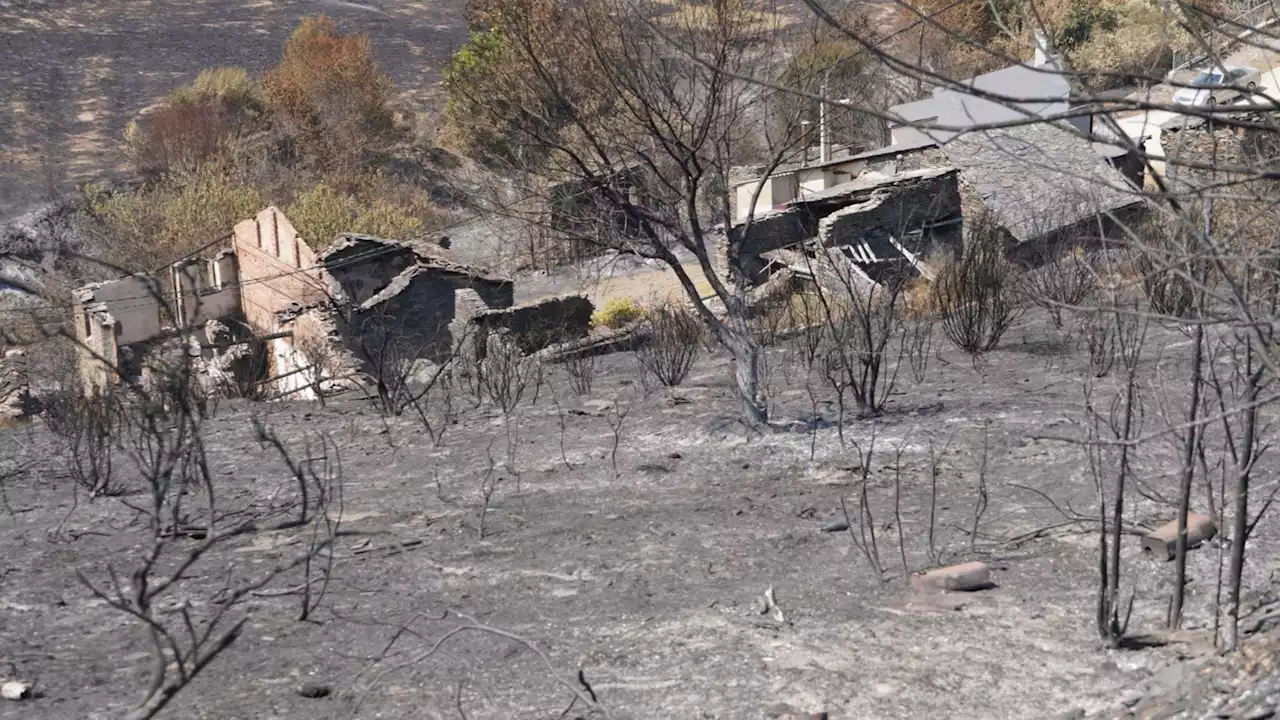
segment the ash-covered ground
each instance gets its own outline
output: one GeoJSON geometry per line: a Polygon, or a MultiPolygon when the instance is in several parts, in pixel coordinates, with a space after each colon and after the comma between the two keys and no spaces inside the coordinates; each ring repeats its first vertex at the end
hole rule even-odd
{"type": "MultiPolygon", "coordinates": [[[[256,439],[251,420],[259,416],[297,453],[327,434],[341,453],[341,523],[328,591],[311,621],[297,622],[299,570],[283,575],[235,611],[248,622],[238,640],[171,703],[164,716],[190,718],[552,718],[565,711],[578,668],[614,716],[628,718],[757,718],[826,710],[834,718],[979,718],[1112,717],[1165,686],[1185,645],[1107,652],[1095,633],[1096,525],[1096,490],[1081,448],[1053,438],[1081,438],[1087,354],[1036,317],[1023,320],[977,369],[939,335],[923,383],[904,366],[887,413],[876,419],[847,419],[841,444],[832,392],[784,347],[771,349],[769,387],[780,429],[756,434],[740,425],[724,353],[704,355],[683,387],[646,392],[632,354],[602,357],[590,395],[569,393],[563,367],[549,367],[546,384],[508,419],[492,407],[464,409],[438,445],[408,416],[385,420],[364,399],[346,398],[319,404],[221,402],[205,429],[219,498],[232,505],[275,498],[293,482],[282,462],[256,439]],[[993,568],[994,589],[939,597],[912,596],[902,571],[980,559],[993,568]],[[848,509],[856,528],[862,457],[871,450],[867,487],[883,576],[877,575],[848,532],[823,532],[848,509]],[[554,673],[531,650],[504,638],[462,633],[426,656],[433,642],[464,621],[457,613],[522,636],[546,654],[554,673]],[[773,586],[784,621],[758,613],[759,597],[773,586]],[[478,531],[485,479],[494,483],[481,540],[478,531]],[[297,694],[308,681],[333,689],[323,700],[297,694]],[[988,505],[971,536],[980,484],[985,484],[988,505]],[[941,456],[933,497],[929,445],[941,456]],[[929,550],[930,508],[934,511],[934,559],[929,550]]],[[[0,705],[2,716],[30,718],[116,717],[144,695],[150,662],[145,628],[91,596],[76,573],[98,582],[136,566],[146,537],[125,497],[88,500],[76,492],[48,432],[37,423],[4,431],[7,457],[40,460],[31,474],[7,481],[0,526],[0,673],[37,681],[40,698],[0,705]]],[[[195,564],[166,600],[198,617],[218,601],[218,588],[295,556],[311,530],[248,534],[195,564]]],[[[1145,429],[1151,432],[1183,408],[1188,342],[1176,331],[1153,329],[1148,344],[1145,429]]],[[[1172,519],[1178,457],[1173,437],[1143,443],[1134,463],[1146,498],[1134,493],[1126,519],[1138,529],[1172,519]]],[[[1142,555],[1138,536],[1128,536],[1123,548],[1125,594],[1134,593],[1131,633],[1161,628],[1173,567],[1142,555]]],[[[1209,628],[1220,547],[1213,543],[1190,553],[1187,631],[1209,628]]],[[[1246,597],[1261,598],[1276,567],[1277,523],[1263,521],[1251,546],[1246,597]]],[[[1119,387],[1111,376],[1094,381],[1095,403],[1104,408],[1119,387]]]]}

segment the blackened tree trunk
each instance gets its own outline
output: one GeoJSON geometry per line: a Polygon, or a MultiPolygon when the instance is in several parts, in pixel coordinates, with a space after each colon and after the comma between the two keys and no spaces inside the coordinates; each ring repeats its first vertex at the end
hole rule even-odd
{"type": "Polygon", "coordinates": [[[1223,639],[1223,650],[1228,651],[1236,649],[1239,641],[1239,610],[1242,576],[1249,530],[1249,493],[1252,469],[1256,456],[1257,423],[1258,411],[1256,404],[1259,395],[1261,372],[1254,368],[1254,341],[1251,334],[1245,337],[1245,368],[1246,388],[1242,399],[1244,405],[1240,448],[1234,492],[1234,514],[1232,526],[1225,629],[1223,639]]]}
{"type": "Polygon", "coordinates": [[[1196,322],[1193,332],[1193,352],[1191,372],[1191,396],[1188,417],[1189,426],[1184,439],[1177,517],[1177,536],[1175,546],[1174,590],[1166,625],[1173,630],[1180,627],[1184,602],[1186,581],[1187,524],[1195,465],[1197,444],[1201,435],[1197,424],[1203,380],[1203,365],[1204,324],[1196,322]]]}

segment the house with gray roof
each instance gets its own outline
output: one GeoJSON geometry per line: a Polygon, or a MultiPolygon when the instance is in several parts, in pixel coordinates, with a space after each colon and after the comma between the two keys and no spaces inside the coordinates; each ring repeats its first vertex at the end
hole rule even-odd
{"type": "Polygon", "coordinates": [[[1138,210],[1143,202],[1135,186],[1095,151],[1090,142],[1064,123],[1047,122],[989,130],[979,130],[951,137],[941,148],[949,162],[960,171],[964,181],[999,225],[1007,231],[1012,245],[1017,246],[1071,232],[1095,238],[1115,222],[1124,219],[1138,210]]]}
{"type": "MultiPolygon", "coordinates": [[[[890,115],[901,120],[891,122],[891,148],[912,149],[942,144],[956,135],[957,131],[920,128],[916,124],[936,124],[958,128],[966,128],[1036,117],[1049,117],[1067,112],[1070,108],[1071,86],[1057,62],[1051,60],[1039,65],[1016,65],[961,81],[954,87],[937,87],[928,98],[893,106],[888,109],[890,115]]],[[[1082,131],[1089,131],[1088,116],[1071,120],[1082,131]]]]}
{"type": "MultiPolygon", "coordinates": [[[[1062,115],[1072,109],[1072,87],[1057,61],[1051,58],[1031,64],[1019,64],[935,89],[929,97],[889,107],[887,113],[897,119],[890,125],[891,145],[855,154],[840,148],[831,148],[826,162],[812,163],[805,158],[779,167],[766,178],[745,177],[735,183],[735,216],[737,220],[787,208],[789,203],[848,182],[868,171],[890,174],[902,170],[936,167],[947,162],[938,149],[956,136],[975,128],[1014,121],[1033,121],[1062,115]]],[[[1141,184],[1142,168],[1129,142],[1095,142],[1086,142],[1104,162],[1141,184]]],[[[1094,128],[1092,114],[1056,121],[1082,135],[1110,135],[1103,127],[1094,128]]]]}

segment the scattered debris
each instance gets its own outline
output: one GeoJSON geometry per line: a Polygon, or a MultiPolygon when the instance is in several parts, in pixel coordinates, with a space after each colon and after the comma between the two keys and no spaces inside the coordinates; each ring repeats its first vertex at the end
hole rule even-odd
{"type": "Polygon", "coordinates": [[[972,592],[991,588],[995,586],[991,580],[989,567],[984,563],[975,561],[936,569],[923,573],[914,573],[911,578],[911,587],[913,591],[923,593],[949,591],[972,592]]]}
{"type": "MultiPolygon", "coordinates": [[[[1144,550],[1154,557],[1167,561],[1175,559],[1178,530],[1178,523],[1174,519],[1145,536],[1142,541],[1144,550]]],[[[1210,516],[1189,512],[1186,519],[1187,539],[1187,548],[1192,549],[1215,536],[1218,530],[1210,516]]]]}
{"type": "Polygon", "coordinates": [[[331,693],[331,688],[326,685],[318,683],[308,682],[300,686],[297,691],[297,694],[304,698],[317,699],[328,697],[331,693]]]}
{"type": "Polygon", "coordinates": [[[828,720],[829,716],[826,711],[810,712],[796,709],[792,706],[785,703],[778,703],[765,708],[765,716],[769,718],[775,718],[778,720],[828,720]]]}
{"type": "Polygon", "coordinates": [[[0,697],[6,700],[13,701],[20,701],[30,699],[34,696],[32,683],[20,681],[8,681],[0,685],[0,697]]]}
{"type": "Polygon", "coordinates": [[[372,546],[367,545],[352,549],[351,556],[362,555],[372,553],[376,553],[384,557],[398,554],[424,546],[425,540],[421,539],[412,539],[390,545],[372,546]]]}
{"type": "Polygon", "coordinates": [[[786,623],[786,618],[778,604],[773,586],[771,585],[766,590],[763,595],[757,602],[757,610],[758,614],[764,615],[772,612],[773,619],[779,623],[786,623]]]}

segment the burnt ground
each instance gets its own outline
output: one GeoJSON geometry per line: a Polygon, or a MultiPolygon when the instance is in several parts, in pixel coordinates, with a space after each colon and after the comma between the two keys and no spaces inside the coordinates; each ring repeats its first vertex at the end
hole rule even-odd
{"type": "MultiPolygon", "coordinates": [[[[267,594],[244,607],[245,633],[167,711],[168,718],[458,717],[456,691],[468,718],[556,718],[570,701],[531,652],[503,639],[463,635],[429,658],[381,676],[457,625],[456,611],[529,638],[566,677],[580,667],[615,716],[631,718],[762,718],[794,710],[827,711],[835,718],[1040,718],[1080,711],[1109,718],[1167,683],[1184,646],[1106,652],[1093,631],[1096,540],[1087,526],[1064,524],[1062,511],[1094,508],[1092,482],[1080,449],[1035,436],[1074,434],[1081,411],[1086,358],[1038,320],[1027,320],[977,369],[948,346],[942,347],[921,384],[904,375],[886,416],[846,424],[847,450],[840,445],[831,404],[819,404],[815,426],[751,436],[738,425],[723,352],[704,357],[685,386],[644,396],[630,354],[606,357],[590,398],[572,397],[557,367],[536,401],[517,410],[515,463],[508,463],[503,419],[492,409],[467,410],[438,447],[408,418],[386,423],[358,398],[314,404],[222,402],[207,431],[223,503],[273,497],[289,486],[286,471],[252,436],[250,417],[261,414],[296,448],[312,433],[329,433],[341,449],[345,479],[342,528],[333,580],[315,622],[295,622],[297,598],[267,594]],[[892,507],[895,465],[901,472],[901,521],[908,567],[927,568],[928,442],[947,447],[938,479],[936,542],[946,562],[983,559],[994,568],[995,589],[936,600],[910,596],[903,579],[892,507]],[[869,485],[885,579],[877,578],[846,533],[823,533],[821,527],[840,518],[842,496],[853,512],[858,446],[867,447],[877,435],[869,485]],[[487,516],[487,537],[477,540],[479,488],[492,454],[502,477],[487,516]],[[985,436],[989,508],[970,538],[985,436]],[[757,614],[757,597],[774,586],[786,623],[757,614]],[[305,699],[294,692],[306,680],[333,687],[326,699],[305,699]],[[614,470],[611,455],[618,408],[626,408],[614,470]]],[[[148,668],[144,630],[92,598],[74,574],[104,579],[109,565],[130,568],[143,537],[117,499],[73,504],[69,483],[39,424],[0,435],[17,456],[44,459],[38,471],[5,487],[10,512],[0,515],[0,673],[39,681],[42,698],[0,705],[5,718],[117,717],[141,692],[148,668]]],[[[201,612],[228,577],[247,577],[292,555],[307,536],[285,532],[246,538],[197,566],[170,599],[201,612]]],[[[1124,543],[1125,587],[1134,590],[1133,632],[1161,627],[1172,567],[1143,556],[1135,536],[1124,543]]],[[[1146,429],[1160,427],[1161,397],[1178,413],[1187,342],[1175,331],[1153,331],[1146,429]]],[[[1209,627],[1218,545],[1191,553],[1187,629],[1209,627]]],[[[779,417],[798,418],[813,412],[802,371],[776,350],[771,391],[779,417]]],[[[1138,452],[1136,469],[1147,491],[1173,497],[1177,453],[1169,442],[1153,441],[1138,452]]],[[[1274,520],[1260,524],[1248,571],[1249,598],[1268,593],[1280,540],[1274,520]]],[[[1134,495],[1132,521],[1153,524],[1172,518],[1170,507],[1134,495]]],[[[1110,398],[1115,380],[1099,380],[1099,397],[1110,398]]],[[[300,580],[287,575],[270,587],[287,588],[300,580]]]]}
{"type": "Polygon", "coordinates": [[[5,217],[83,181],[127,172],[120,136],[129,119],[208,67],[233,64],[258,73],[277,63],[285,40],[303,17],[324,13],[337,20],[345,30],[369,33],[380,61],[400,91],[399,104],[411,112],[429,112],[438,102],[440,73],[454,50],[466,40],[465,1],[414,2],[409,0],[205,0],[193,2],[182,0],[7,0],[0,2],[0,217],[5,217]]]}

